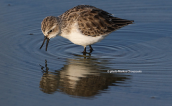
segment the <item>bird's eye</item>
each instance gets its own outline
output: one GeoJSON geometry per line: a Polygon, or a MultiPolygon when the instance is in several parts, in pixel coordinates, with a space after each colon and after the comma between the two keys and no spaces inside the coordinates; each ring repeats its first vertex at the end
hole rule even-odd
{"type": "Polygon", "coordinates": [[[50,30],[49,33],[50,33],[54,30],[50,30]]]}

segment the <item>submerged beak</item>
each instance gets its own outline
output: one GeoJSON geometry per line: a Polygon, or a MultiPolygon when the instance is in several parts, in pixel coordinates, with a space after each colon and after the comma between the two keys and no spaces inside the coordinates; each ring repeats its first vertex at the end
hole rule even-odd
{"type": "Polygon", "coordinates": [[[40,48],[40,50],[43,46],[45,41],[47,40],[46,47],[45,51],[46,50],[47,52],[48,44],[50,39],[45,36],[42,44],[40,48]]]}

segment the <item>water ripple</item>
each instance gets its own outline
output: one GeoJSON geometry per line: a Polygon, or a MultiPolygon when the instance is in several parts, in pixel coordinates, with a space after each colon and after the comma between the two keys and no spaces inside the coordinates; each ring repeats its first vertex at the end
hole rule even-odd
{"type": "MultiPolygon", "coordinates": [[[[121,30],[125,32],[123,33],[119,32],[110,34],[109,37],[101,42],[94,45],[93,46],[94,50],[92,54],[93,57],[102,58],[104,58],[112,60],[112,58],[115,63],[136,64],[151,64],[160,62],[164,61],[164,58],[167,58],[167,55],[158,44],[159,40],[172,40],[170,39],[159,36],[159,39],[153,37],[157,35],[157,34],[152,32],[148,33],[150,32],[142,33],[146,31],[140,31],[140,33],[137,29],[136,32],[130,32],[127,30],[121,30]],[[138,39],[139,34],[144,36],[140,37],[143,39],[138,39]],[[150,37],[144,35],[151,35],[150,37]]],[[[63,58],[63,59],[67,58],[71,58],[74,56],[72,55],[82,54],[83,48],[82,46],[79,46],[72,43],[66,39],[60,37],[60,36],[50,40],[48,51],[45,51],[45,47],[44,47],[40,50],[39,48],[41,44],[43,39],[43,35],[40,30],[41,29],[34,29],[25,32],[21,34],[11,37],[8,40],[19,46],[13,51],[17,53],[19,54],[26,54],[24,55],[29,56],[32,58],[41,58],[41,57],[54,59],[63,58]],[[33,31],[33,34],[28,33],[33,31]],[[17,39],[14,42],[13,39],[17,39]],[[18,53],[18,49],[19,50],[21,51],[18,53]]],[[[22,55],[21,58],[20,56],[18,57],[13,57],[17,59],[22,59],[22,55]]]]}

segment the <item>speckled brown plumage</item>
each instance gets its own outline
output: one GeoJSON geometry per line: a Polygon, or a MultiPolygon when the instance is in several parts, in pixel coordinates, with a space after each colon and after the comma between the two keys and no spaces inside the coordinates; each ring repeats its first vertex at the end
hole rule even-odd
{"type": "Polygon", "coordinates": [[[52,16],[48,16],[50,17],[47,17],[42,21],[41,26],[42,31],[45,32],[46,28],[52,28],[55,24],[59,24],[58,23],[57,17],[52,16]],[[53,24],[52,25],[52,23],[53,23],[53,24]]]}
{"type": "Polygon", "coordinates": [[[79,5],[67,11],[63,14],[60,16],[59,16],[61,20],[61,28],[66,30],[67,29],[65,28],[70,29],[69,27],[76,21],[78,22],[79,29],[84,35],[89,36],[95,37],[98,36],[107,34],[122,27],[133,23],[133,21],[129,20],[122,19],[115,17],[111,16],[113,15],[101,9],[99,9],[93,6],[85,5],[79,5]]]}

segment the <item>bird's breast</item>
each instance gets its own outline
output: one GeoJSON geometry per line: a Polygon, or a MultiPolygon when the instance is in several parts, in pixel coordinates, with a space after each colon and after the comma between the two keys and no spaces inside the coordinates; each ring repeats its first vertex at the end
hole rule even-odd
{"type": "Polygon", "coordinates": [[[81,32],[78,27],[78,25],[79,24],[75,23],[69,28],[71,28],[68,32],[63,30],[62,34],[60,35],[63,37],[69,40],[73,43],[75,44],[84,46],[91,45],[102,40],[102,38],[103,40],[105,36],[108,36],[106,35],[102,35],[94,37],[85,35],[81,33],[81,32]]]}

